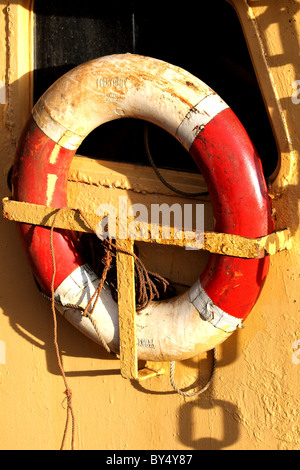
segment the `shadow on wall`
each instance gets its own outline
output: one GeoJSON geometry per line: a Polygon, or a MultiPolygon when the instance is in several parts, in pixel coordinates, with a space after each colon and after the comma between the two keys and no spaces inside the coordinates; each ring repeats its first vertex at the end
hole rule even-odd
{"type": "Polygon", "coordinates": [[[201,398],[193,401],[187,402],[180,406],[178,423],[179,425],[179,438],[183,444],[193,449],[200,450],[221,450],[229,447],[238,441],[239,435],[239,421],[238,423],[239,411],[235,404],[226,401],[213,399],[208,396],[204,396],[201,398]],[[209,419],[209,423],[206,427],[210,429],[211,435],[207,437],[197,438],[196,434],[199,427],[199,422],[205,422],[209,419]],[[215,409],[220,407],[221,413],[222,427],[219,423],[219,420],[213,421],[211,413],[205,413],[215,409]],[[221,435],[220,439],[212,437],[216,435],[221,435]]]}
{"type": "MultiPolygon", "coordinates": [[[[229,401],[214,398],[214,381],[210,386],[203,394],[193,398],[180,398],[181,403],[176,411],[178,431],[178,437],[181,443],[188,448],[196,450],[220,450],[228,448],[238,441],[240,433],[240,425],[239,421],[241,412],[237,406],[229,401]],[[209,430],[210,434],[206,437],[197,438],[196,434],[200,430],[200,434],[205,430],[209,430]]],[[[188,360],[183,361],[184,366],[183,371],[188,377],[188,368],[191,367],[195,371],[195,364],[197,361],[198,367],[198,377],[187,387],[181,389],[185,392],[189,392],[200,389],[206,385],[212,371],[213,351],[208,351],[207,353],[188,360]]],[[[227,366],[236,359],[238,336],[238,331],[236,335],[232,335],[227,341],[218,347],[218,357],[222,356],[216,365],[216,373],[223,367],[227,366]]],[[[176,395],[176,391],[159,391],[151,389],[151,381],[147,385],[147,381],[140,383],[132,380],[132,386],[138,391],[155,396],[176,395]]]]}

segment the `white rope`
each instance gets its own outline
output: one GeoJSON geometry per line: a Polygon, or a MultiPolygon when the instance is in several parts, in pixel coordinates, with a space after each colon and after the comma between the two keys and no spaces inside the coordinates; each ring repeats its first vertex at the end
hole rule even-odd
{"type": "Polygon", "coordinates": [[[185,392],[182,390],[176,385],[174,375],[175,377],[175,361],[172,361],[170,365],[170,382],[173,388],[176,392],[182,396],[186,397],[190,397],[199,396],[199,395],[204,393],[209,387],[213,379],[214,374],[216,366],[217,358],[217,356],[216,349],[213,349],[213,360],[212,371],[208,381],[206,385],[201,389],[196,391],[190,392],[185,392]]]}

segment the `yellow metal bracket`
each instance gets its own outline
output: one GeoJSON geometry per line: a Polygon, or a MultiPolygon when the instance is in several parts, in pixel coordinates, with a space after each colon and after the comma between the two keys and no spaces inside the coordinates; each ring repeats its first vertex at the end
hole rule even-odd
{"type": "MultiPolygon", "coordinates": [[[[166,373],[167,363],[151,362],[146,362],[145,367],[140,370],[138,368],[136,322],[135,289],[134,258],[129,253],[133,253],[134,239],[127,240],[117,239],[117,273],[120,345],[120,368],[122,377],[139,381],[166,373]]],[[[291,232],[287,229],[256,239],[251,239],[234,235],[211,232],[197,234],[193,233],[195,237],[199,236],[199,249],[205,250],[223,255],[247,258],[262,258],[267,255],[273,255],[280,251],[289,249],[291,241],[291,232]]],[[[3,217],[8,220],[35,225],[51,227],[58,209],[44,206],[15,201],[5,197],[3,201],[3,217]]],[[[91,227],[88,227],[81,216],[78,210],[67,208],[59,213],[55,221],[55,227],[68,230],[92,233],[91,226],[96,231],[97,226],[103,218],[92,214],[83,214],[88,221],[91,227]]],[[[143,229],[143,233],[149,232],[149,237],[141,240],[148,242],[180,246],[184,247],[191,239],[180,238],[174,229],[170,231],[170,238],[166,240],[160,237],[156,239],[151,238],[148,224],[143,229]]]]}
{"type": "MultiPolygon", "coordinates": [[[[134,241],[144,241],[150,243],[185,247],[192,243],[194,249],[201,249],[213,253],[236,257],[257,259],[262,258],[268,255],[273,255],[280,251],[289,249],[292,240],[290,230],[288,229],[277,231],[266,236],[254,239],[225,233],[207,232],[185,232],[185,236],[182,236],[181,230],[170,228],[168,240],[162,237],[163,227],[159,226],[159,236],[154,239],[151,235],[151,227],[146,223],[140,222],[140,231],[144,237],[134,237],[134,241]],[[144,236],[148,232],[148,237],[144,236]]],[[[9,220],[31,224],[51,227],[56,213],[59,210],[56,208],[16,201],[7,198],[3,198],[3,217],[9,220]]],[[[91,228],[86,225],[78,210],[70,208],[67,208],[59,213],[55,222],[55,227],[68,230],[84,232],[92,232],[91,228]]],[[[96,230],[97,226],[101,221],[103,217],[81,211],[92,227],[96,230]]],[[[133,241],[133,236],[129,238],[133,241]]]]}
{"type": "Polygon", "coordinates": [[[133,252],[134,244],[134,240],[117,240],[117,274],[118,296],[119,320],[120,353],[121,369],[121,373],[124,378],[132,379],[141,381],[165,373],[164,363],[154,362],[146,362],[144,369],[138,370],[137,342],[136,327],[135,285],[134,258],[123,251],[133,252]]]}

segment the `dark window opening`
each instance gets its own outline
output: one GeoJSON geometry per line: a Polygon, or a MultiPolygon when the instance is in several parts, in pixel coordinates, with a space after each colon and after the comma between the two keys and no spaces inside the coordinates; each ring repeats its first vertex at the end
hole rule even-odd
{"type": "MultiPolygon", "coordinates": [[[[191,9],[164,6],[162,2],[115,1],[110,3],[87,0],[53,0],[49,2],[35,0],[35,55],[34,98],[35,102],[49,86],[58,78],[76,65],[101,56],[116,53],[132,52],[161,59],[181,67],[198,77],[216,91],[229,105],[241,120],[258,151],[267,177],[273,173],[277,166],[278,152],[265,107],[253,68],[240,23],[234,10],[225,0],[212,0],[208,2],[199,2],[191,9]]],[[[105,124],[93,131],[84,141],[78,150],[79,154],[107,160],[124,161],[137,164],[148,165],[143,139],[144,123],[133,119],[122,119],[105,124]]],[[[159,167],[198,171],[195,164],[178,142],[164,131],[150,124],[149,133],[149,143],[154,160],[159,167]]]]}

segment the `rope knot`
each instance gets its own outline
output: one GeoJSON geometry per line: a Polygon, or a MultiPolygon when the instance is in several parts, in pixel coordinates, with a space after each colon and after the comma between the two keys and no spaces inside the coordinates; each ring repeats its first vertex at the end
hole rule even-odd
{"type": "Polygon", "coordinates": [[[71,402],[72,396],[72,392],[70,388],[66,388],[66,391],[65,389],[64,393],[67,397],[69,403],[71,402]]]}

